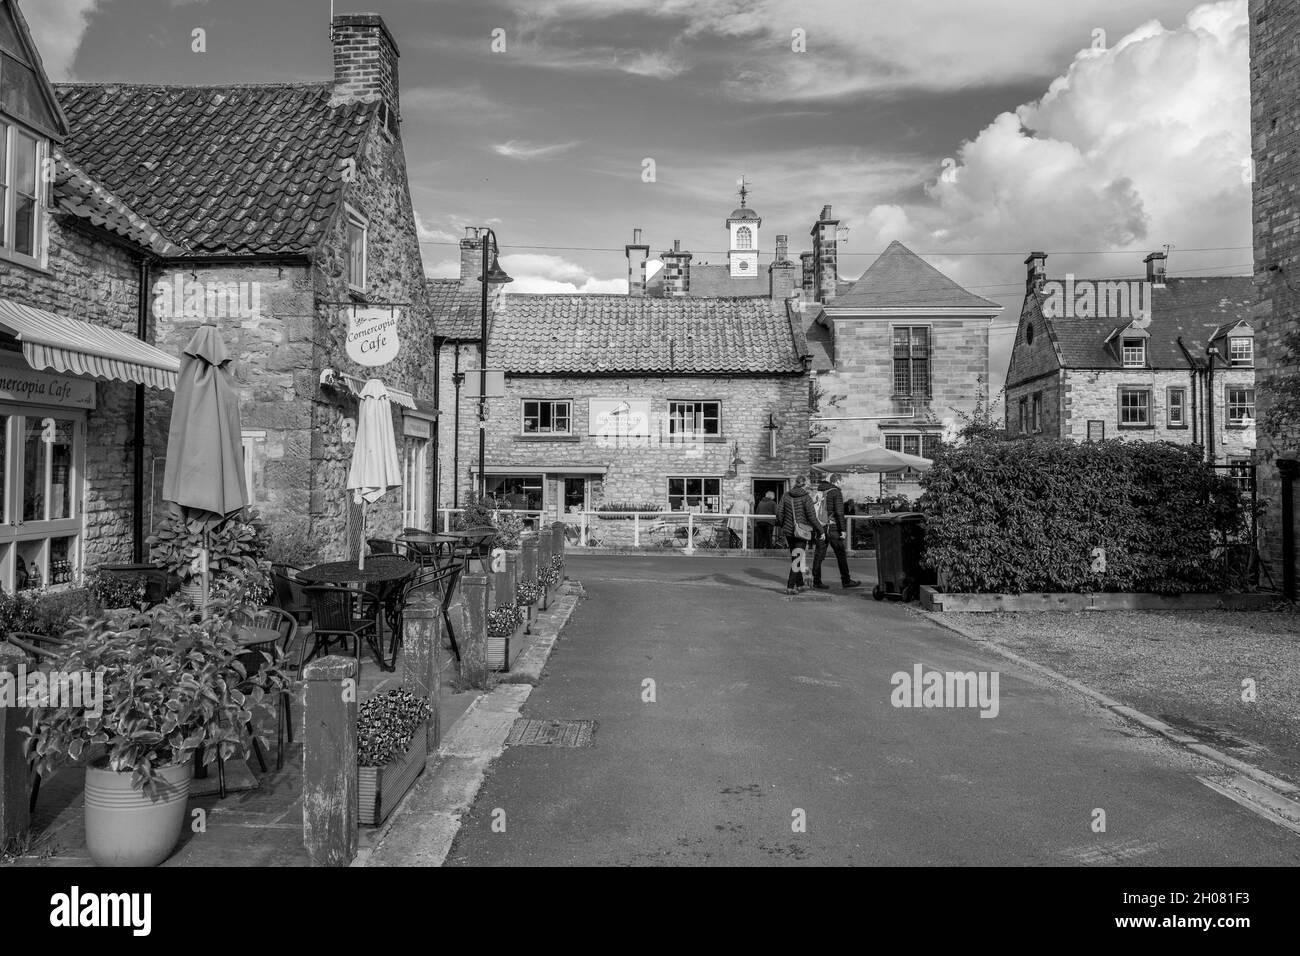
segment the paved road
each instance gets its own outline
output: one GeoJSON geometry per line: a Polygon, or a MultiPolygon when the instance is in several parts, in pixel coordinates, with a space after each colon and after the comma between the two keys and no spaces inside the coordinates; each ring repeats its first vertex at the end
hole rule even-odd
{"type": "Polygon", "coordinates": [[[1300,837],[1215,793],[1196,778],[1222,771],[1120,720],[897,605],[873,602],[864,591],[785,597],[782,562],[772,559],[571,557],[569,571],[588,590],[523,712],[529,718],[595,718],[599,725],[590,749],[510,746],[494,766],[447,860],[448,865],[870,864],[1209,865],[1300,865],[1300,837]],[[898,708],[891,705],[891,674],[925,670],[999,672],[999,716],[982,719],[976,709],[898,708]],[[1094,810],[1105,811],[1106,832],[1093,833],[1094,810]],[[642,702],[645,680],[654,680],[655,702],[642,702]],[[807,831],[793,831],[801,813],[807,831]]]}

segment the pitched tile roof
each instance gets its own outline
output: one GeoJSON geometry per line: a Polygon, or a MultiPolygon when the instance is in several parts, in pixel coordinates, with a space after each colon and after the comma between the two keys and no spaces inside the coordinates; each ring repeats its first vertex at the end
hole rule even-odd
{"type": "Polygon", "coordinates": [[[898,241],[893,241],[859,279],[845,292],[838,295],[829,307],[836,310],[875,309],[942,309],[967,308],[995,312],[1002,308],[996,303],[971,293],[936,269],[898,241]]]}
{"type": "Polygon", "coordinates": [[[430,313],[433,317],[435,336],[458,341],[478,341],[481,333],[481,301],[475,294],[479,290],[468,285],[463,286],[459,279],[427,279],[426,284],[430,313]]]}
{"type": "Polygon", "coordinates": [[[807,348],[799,318],[788,313],[785,305],[761,298],[660,298],[619,295],[542,295],[506,294],[502,309],[494,316],[489,339],[488,366],[516,373],[566,374],[671,373],[680,375],[742,373],[788,374],[802,372],[807,348]]]}
{"type": "Polygon", "coordinates": [[[308,84],[197,86],[159,86],[116,84],[65,84],[55,87],[72,128],[62,151],[158,229],[168,239],[199,255],[311,254],[321,242],[342,192],[343,159],[357,155],[376,103],[331,104],[332,84],[308,84]]]}
{"type": "Polygon", "coordinates": [[[134,244],[162,256],[181,255],[185,250],[168,240],[121,200],[94,180],[79,167],[55,150],[52,154],[55,172],[53,193],[56,205],[60,211],[90,223],[134,244]]]}
{"type": "MultiPolygon", "coordinates": [[[[1253,278],[1249,276],[1221,277],[1167,278],[1165,286],[1152,288],[1150,324],[1147,328],[1147,359],[1149,367],[1187,369],[1187,359],[1177,342],[1180,337],[1193,356],[1203,359],[1206,346],[1228,328],[1249,317],[1256,298],[1253,278]]],[[[1117,329],[1127,328],[1130,319],[1062,317],[1045,318],[1041,309],[1045,295],[1036,292],[1037,307],[1032,310],[1034,317],[1048,324],[1049,332],[1057,343],[1064,367],[1087,369],[1123,368],[1119,355],[1105,347],[1106,338],[1117,329]]],[[[1098,282],[1131,280],[1093,280],[1098,282]]]]}

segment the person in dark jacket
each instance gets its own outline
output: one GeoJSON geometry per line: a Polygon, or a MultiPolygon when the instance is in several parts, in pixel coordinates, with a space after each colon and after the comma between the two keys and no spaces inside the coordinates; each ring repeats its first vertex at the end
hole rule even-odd
{"type": "Polygon", "coordinates": [[[807,476],[798,476],[795,485],[783,498],[778,509],[778,524],[781,532],[785,537],[791,552],[791,564],[787,582],[786,594],[796,594],[809,588],[804,574],[807,564],[807,551],[810,540],[814,540],[821,534],[822,529],[816,515],[808,488],[807,476]],[[796,534],[796,521],[812,530],[812,539],[804,538],[796,534]]]}
{"type": "MultiPolygon", "coordinates": [[[[755,548],[762,550],[773,547],[774,521],[758,521],[755,523],[756,529],[756,537],[755,548]]],[[[755,515],[776,517],[777,512],[777,503],[774,491],[768,491],[757,503],[755,507],[755,515]]]]}
{"type": "Polygon", "coordinates": [[[821,571],[828,547],[834,550],[842,587],[846,589],[860,587],[862,582],[851,579],[846,553],[845,540],[848,529],[844,499],[839,486],[840,478],[839,474],[830,474],[818,484],[817,490],[825,494],[825,510],[827,518],[825,532],[818,540],[812,569],[814,589],[826,590],[830,587],[823,583],[821,571]]]}

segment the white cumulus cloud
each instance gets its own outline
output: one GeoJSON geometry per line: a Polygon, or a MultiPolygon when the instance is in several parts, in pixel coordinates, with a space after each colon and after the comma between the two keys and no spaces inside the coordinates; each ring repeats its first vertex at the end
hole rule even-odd
{"type": "Polygon", "coordinates": [[[74,79],[73,67],[88,25],[90,16],[98,7],[98,0],[40,0],[36,3],[25,3],[22,9],[48,75],[54,83],[74,79]]]}

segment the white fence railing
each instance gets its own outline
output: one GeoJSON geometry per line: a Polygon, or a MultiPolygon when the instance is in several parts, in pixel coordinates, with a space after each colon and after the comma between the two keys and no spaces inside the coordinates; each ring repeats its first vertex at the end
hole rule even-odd
{"type": "MultiPolygon", "coordinates": [[[[776,534],[774,517],[765,515],[659,511],[581,511],[565,513],[558,518],[566,524],[566,538],[572,547],[619,547],[648,550],[677,550],[688,554],[701,549],[786,549],[785,540],[776,534]]],[[[847,516],[849,551],[874,547],[872,531],[865,523],[867,516],[847,516]]],[[[529,528],[556,520],[555,512],[519,509],[515,511],[529,528]]],[[[440,530],[452,531],[459,508],[438,508],[440,530]]]]}

